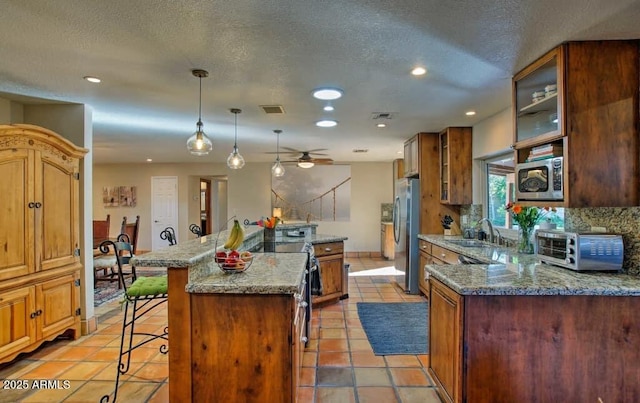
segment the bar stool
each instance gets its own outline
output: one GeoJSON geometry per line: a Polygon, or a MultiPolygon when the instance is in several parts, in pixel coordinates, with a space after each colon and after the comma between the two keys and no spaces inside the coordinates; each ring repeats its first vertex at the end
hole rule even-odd
{"type": "Polygon", "coordinates": [[[190,232],[191,232],[197,236],[197,237],[201,237],[202,235],[202,231],[200,227],[196,224],[191,224],[189,227],[190,232]]]}
{"type": "MultiPolygon", "coordinates": [[[[100,246],[101,252],[108,253],[112,248],[118,268],[118,274],[125,290],[123,302],[124,306],[124,313],[115,387],[112,403],[117,400],[120,374],[126,374],[130,367],[131,355],[134,350],[152,341],[160,338],[168,342],[168,327],[164,327],[163,332],[156,334],[136,331],[135,322],[154,309],[167,301],[168,289],[167,276],[134,278],[133,282],[128,288],[124,282],[123,267],[130,264],[130,260],[133,256],[133,249],[130,243],[121,241],[120,236],[118,241],[114,242],[109,240],[103,242],[100,246]],[[141,338],[137,338],[134,344],[134,336],[144,336],[141,338]]],[[[159,348],[160,353],[167,354],[168,350],[168,343],[163,343],[159,348]]],[[[111,394],[102,396],[100,403],[110,402],[111,394]]],[[[132,264],[131,268],[134,274],[136,270],[132,264]]]]}
{"type": "Polygon", "coordinates": [[[169,242],[169,246],[172,246],[177,244],[177,240],[176,238],[175,231],[172,226],[171,228],[170,226],[164,229],[164,230],[160,232],[160,237],[162,240],[166,240],[169,242]]]}

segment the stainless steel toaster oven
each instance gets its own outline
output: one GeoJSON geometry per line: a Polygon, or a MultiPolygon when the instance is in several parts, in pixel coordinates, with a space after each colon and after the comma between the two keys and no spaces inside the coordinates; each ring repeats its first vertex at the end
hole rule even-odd
{"type": "Polygon", "coordinates": [[[536,255],[540,262],[559,266],[578,271],[620,271],[622,267],[624,248],[622,236],[617,234],[590,232],[567,232],[555,230],[536,230],[536,255]]]}

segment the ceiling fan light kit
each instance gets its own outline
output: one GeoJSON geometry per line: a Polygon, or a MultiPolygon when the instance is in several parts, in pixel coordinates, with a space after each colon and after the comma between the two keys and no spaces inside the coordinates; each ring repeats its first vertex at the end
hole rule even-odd
{"type": "Polygon", "coordinates": [[[203,77],[207,78],[208,74],[207,70],[195,69],[191,71],[194,76],[199,78],[200,87],[199,96],[199,115],[196,132],[187,140],[187,150],[193,155],[200,156],[207,155],[212,149],[212,142],[206,135],[202,129],[203,125],[201,120],[202,90],[201,82],[203,77]]]}
{"type": "Polygon", "coordinates": [[[297,164],[298,167],[306,169],[311,168],[315,165],[313,162],[309,162],[301,161],[297,164]]]}
{"type": "Polygon", "coordinates": [[[227,166],[232,169],[241,169],[245,164],[245,160],[241,155],[238,150],[237,143],[237,115],[242,112],[241,109],[233,108],[229,111],[235,115],[235,133],[233,150],[232,151],[227,159],[227,166]]]}

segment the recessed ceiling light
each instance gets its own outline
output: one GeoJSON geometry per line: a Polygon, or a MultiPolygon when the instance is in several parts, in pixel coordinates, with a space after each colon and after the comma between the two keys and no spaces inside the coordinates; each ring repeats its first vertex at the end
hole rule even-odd
{"type": "Polygon", "coordinates": [[[425,75],[426,73],[426,69],[423,67],[415,67],[411,72],[412,75],[417,76],[425,75]]]}
{"type": "Polygon", "coordinates": [[[385,128],[387,125],[384,123],[379,123],[375,125],[377,126],[375,127],[381,128],[385,128]]]}
{"type": "Polygon", "coordinates": [[[335,88],[318,88],[313,91],[313,97],[317,99],[324,100],[335,100],[341,98],[343,94],[342,90],[335,88]]]}
{"type": "Polygon", "coordinates": [[[471,110],[469,112],[468,110],[465,114],[468,116],[473,116],[477,113],[475,111],[471,110]]]}
{"type": "Polygon", "coordinates": [[[316,122],[316,126],[325,128],[334,127],[338,124],[338,122],[334,120],[321,120],[316,122]]]}
{"type": "Polygon", "coordinates": [[[335,109],[334,107],[330,105],[327,105],[323,107],[323,110],[326,111],[331,112],[329,111],[334,111],[335,109]]]}
{"type": "Polygon", "coordinates": [[[146,160],[147,162],[151,162],[154,161],[150,158],[147,158],[146,160]]]}
{"type": "Polygon", "coordinates": [[[84,79],[92,83],[99,83],[102,81],[99,78],[90,76],[85,76],[84,79]]]}

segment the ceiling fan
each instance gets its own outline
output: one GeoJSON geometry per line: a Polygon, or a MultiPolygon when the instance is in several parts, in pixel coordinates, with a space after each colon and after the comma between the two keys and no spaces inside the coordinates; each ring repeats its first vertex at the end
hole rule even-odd
{"type": "Polygon", "coordinates": [[[329,158],[315,158],[311,155],[324,156],[328,155],[318,151],[324,151],[328,149],[299,150],[288,147],[280,147],[285,150],[287,150],[283,153],[287,153],[295,159],[291,159],[282,161],[283,164],[295,164],[302,168],[310,168],[317,164],[320,165],[331,165],[333,162],[333,160],[329,158]]]}

